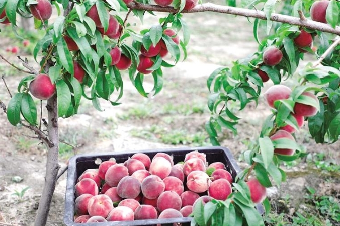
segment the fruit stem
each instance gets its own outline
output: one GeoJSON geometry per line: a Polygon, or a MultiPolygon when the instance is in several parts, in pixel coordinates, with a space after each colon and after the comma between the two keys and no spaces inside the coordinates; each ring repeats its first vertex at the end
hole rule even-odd
{"type": "Polygon", "coordinates": [[[257,162],[253,162],[250,168],[249,168],[244,180],[247,181],[248,181],[248,179],[250,175],[250,174],[257,164],[257,162]]]}
{"type": "Polygon", "coordinates": [[[48,50],[48,53],[40,70],[39,73],[41,73],[44,68],[46,65],[46,64],[51,56],[53,50],[55,46],[55,45],[52,44],[52,46],[51,44],[48,50]]]}
{"type": "Polygon", "coordinates": [[[306,18],[301,10],[298,10],[298,13],[301,21],[305,21],[306,19],[306,18]]]}

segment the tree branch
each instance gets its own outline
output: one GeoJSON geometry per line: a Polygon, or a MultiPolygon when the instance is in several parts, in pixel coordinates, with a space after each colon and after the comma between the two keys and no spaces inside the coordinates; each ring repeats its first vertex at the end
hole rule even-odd
{"type": "Polygon", "coordinates": [[[331,53],[336,46],[340,44],[340,36],[337,36],[333,43],[332,44],[320,57],[313,65],[313,67],[315,67],[319,65],[327,56],[327,55],[331,53]]]}
{"type": "Polygon", "coordinates": [[[68,167],[69,166],[64,166],[66,167],[61,168],[58,173],[57,178],[57,180],[67,171],[68,167]]]}
{"type": "Polygon", "coordinates": [[[4,77],[6,76],[4,75],[2,75],[2,79],[4,83],[11,98],[12,98],[12,95],[8,87],[4,77]]]}
{"type": "Polygon", "coordinates": [[[2,59],[7,63],[18,70],[26,73],[33,74],[35,74],[31,71],[28,71],[20,68],[15,65],[7,60],[7,59],[0,54],[0,58],[2,59]]]}
{"type": "Polygon", "coordinates": [[[28,125],[24,123],[22,123],[23,126],[35,132],[36,135],[38,135],[38,139],[42,140],[49,148],[51,148],[55,146],[53,142],[51,142],[49,138],[37,127],[36,126],[28,125]]]}
{"type": "MultiPolygon", "coordinates": [[[[242,16],[247,17],[258,18],[264,20],[268,19],[263,11],[246,9],[234,7],[217,5],[212,3],[203,3],[205,4],[198,5],[190,11],[186,10],[183,10],[182,13],[213,12],[227,14],[242,16]]],[[[330,25],[306,19],[307,20],[302,20],[299,18],[280,14],[272,13],[270,20],[278,22],[286,23],[299,26],[321,31],[334,34],[340,35],[340,27],[332,28],[330,25]]],[[[172,7],[163,7],[155,5],[147,5],[135,2],[133,2],[128,5],[129,9],[160,12],[177,13],[179,10],[172,7]]]]}
{"type": "Polygon", "coordinates": [[[36,70],[28,64],[28,61],[26,57],[25,60],[23,59],[19,56],[17,56],[19,60],[23,61],[22,62],[22,65],[26,68],[30,70],[32,73],[37,75],[38,73],[38,71],[36,70]]]}

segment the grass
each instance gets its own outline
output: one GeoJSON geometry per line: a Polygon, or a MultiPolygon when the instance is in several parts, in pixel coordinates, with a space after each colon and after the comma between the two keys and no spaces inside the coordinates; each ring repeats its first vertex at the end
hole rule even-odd
{"type": "Polygon", "coordinates": [[[146,104],[147,105],[138,105],[134,107],[129,109],[126,113],[118,115],[118,118],[125,121],[127,120],[138,119],[144,119],[150,117],[151,114],[152,116],[153,109],[151,106],[146,104]]]}
{"type": "Polygon", "coordinates": [[[205,104],[201,103],[187,104],[183,104],[175,105],[171,103],[167,103],[163,106],[162,113],[165,114],[176,114],[185,115],[198,114],[202,114],[207,110],[205,104]]]}

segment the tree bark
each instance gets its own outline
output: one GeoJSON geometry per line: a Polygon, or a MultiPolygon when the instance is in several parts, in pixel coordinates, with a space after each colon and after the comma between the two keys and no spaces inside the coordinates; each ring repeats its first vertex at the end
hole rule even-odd
{"type": "Polygon", "coordinates": [[[37,214],[35,220],[35,226],[41,226],[46,225],[47,220],[51,202],[55,188],[57,180],[58,171],[60,167],[59,168],[58,159],[59,140],[58,127],[58,115],[57,98],[56,94],[47,101],[48,117],[48,132],[49,140],[53,143],[53,147],[50,147],[48,151],[47,158],[46,166],[45,183],[41,197],[39,203],[37,214]]]}

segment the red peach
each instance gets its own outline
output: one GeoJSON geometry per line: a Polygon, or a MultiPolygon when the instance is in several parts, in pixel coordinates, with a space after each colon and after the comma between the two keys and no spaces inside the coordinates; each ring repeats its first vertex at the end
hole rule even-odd
{"type": "MultiPolygon", "coordinates": [[[[178,210],[170,208],[168,209],[166,209],[160,213],[158,219],[175,218],[181,218],[183,217],[182,213],[178,210]]],[[[179,225],[175,223],[174,223],[174,225],[179,225]]]]}
{"type": "Polygon", "coordinates": [[[194,8],[198,3],[198,0],[186,0],[186,3],[184,9],[189,11],[190,10],[194,8]]]}
{"type": "Polygon", "coordinates": [[[183,182],[184,182],[185,177],[183,171],[183,165],[181,164],[179,165],[177,164],[173,166],[169,175],[170,176],[174,176],[178,178],[183,182]]]}
{"type": "Polygon", "coordinates": [[[6,13],[5,9],[4,9],[1,14],[0,16],[0,20],[4,20],[3,19],[5,20],[0,23],[4,24],[9,24],[10,22],[6,14],[6,13]]]}
{"type": "Polygon", "coordinates": [[[50,77],[46,74],[38,74],[40,75],[36,76],[34,80],[30,83],[29,88],[30,91],[33,96],[37,98],[42,100],[46,100],[53,96],[56,90],[56,88],[55,84],[52,84],[50,77]]]}
{"type": "MultiPolygon", "coordinates": [[[[308,117],[313,116],[317,113],[317,109],[313,106],[300,103],[295,103],[294,109],[294,113],[297,115],[308,117]]],[[[304,92],[300,95],[303,96],[305,96],[313,98],[316,102],[317,103],[319,102],[318,99],[313,93],[309,92],[304,92]]]]}
{"type": "Polygon", "coordinates": [[[152,175],[156,175],[163,179],[169,175],[172,167],[170,162],[164,158],[162,157],[156,157],[155,159],[154,157],[150,165],[149,171],[152,175]]]}
{"type": "Polygon", "coordinates": [[[15,54],[17,54],[19,51],[19,47],[15,46],[13,48],[12,46],[11,52],[15,54]]]}
{"type": "Polygon", "coordinates": [[[252,178],[246,182],[248,186],[250,191],[250,195],[253,202],[256,203],[260,203],[265,199],[266,195],[266,189],[256,178],[252,178]]]}
{"type": "Polygon", "coordinates": [[[120,70],[125,70],[129,68],[130,67],[132,63],[131,59],[129,59],[126,55],[122,54],[121,53],[121,57],[117,64],[114,66],[118,67],[116,68],[120,70]]]}
{"type": "MultiPolygon", "coordinates": [[[[173,38],[171,39],[178,45],[180,41],[179,42],[179,38],[174,30],[167,28],[169,29],[166,29],[162,32],[166,35],[173,38]]],[[[164,41],[163,43],[160,44],[162,44],[162,48],[163,48],[167,49],[166,48],[164,41]]]]}
{"type": "Polygon", "coordinates": [[[124,166],[128,168],[129,175],[132,175],[135,171],[140,170],[145,170],[145,166],[144,165],[141,161],[135,159],[131,159],[131,158],[129,159],[124,162],[124,166]]]}
{"type": "Polygon", "coordinates": [[[116,164],[114,165],[112,165],[107,171],[105,175],[105,179],[106,183],[113,187],[117,186],[120,180],[124,177],[129,175],[128,170],[124,165],[116,164]]]}
{"type": "Polygon", "coordinates": [[[76,43],[73,39],[66,35],[64,35],[64,39],[66,43],[69,50],[70,51],[75,51],[79,50],[79,48],[76,43]]]}
{"type": "Polygon", "coordinates": [[[142,183],[142,182],[147,176],[152,175],[146,170],[138,170],[134,172],[131,176],[135,178],[141,183],[142,183]]]}
{"type": "Polygon", "coordinates": [[[211,163],[208,167],[209,168],[214,168],[215,170],[220,169],[226,169],[225,164],[221,162],[215,162],[211,163]]]}
{"type": "Polygon", "coordinates": [[[120,180],[117,186],[117,192],[120,197],[125,198],[131,198],[131,199],[135,198],[140,194],[141,190],[141,183],[135,178],[131,176],[126,176],[120,180]]]}
{"type": "Polygon", "coordinates": [[[95,22],[96,26],[96,27],[103,28],[99,15],[98,10],[96,5],[93,5],[87,13],[86,15],[89,17],[95,22]]]}
{"type": "Polygon", "coordinates": [[[326,16],[326,11],[329,4],[329,1],[315,1],[312,5],[310,9],[310,11],[311,19],[315,21],[323,23],[327,23],[326,16]]]}
{"type": "Polygon", "coordinates": [[[173,156],[171,156],[165,153],[157,153],[153,158],[153,159],[157,157],[162,157],[169,161],[171,164],[172,167],[174,164],[173,160],[173,156]]]}
{"type": "Polygon", "coordinates": [[[112,209],[107,218],[108,221],[133,221],[134,219],[134,211],[131,210],[131,208],[124,206],[119,206],[113,209],[112,209]]]}
{"type": "Polygon", "coordinates": [[[116,46],[110,50],[111,59],[112,59],[111,65],[115,65],[120,61],[121,55],[121,51],[119,47],[117,46],[116,46]]]}
{"type": "Polygon", "coordinates": [[[144,179],[141,185],[141,189],[144,196],[149,199],[155,199],[164,191],[165,187],[165,185],[161,178],[155,175],[150,175],[144,179]]]}
{"type": "MultiPolygon", "coordinates": [[[[290,114],[296,119],[299,129],[300,128],[303,126],[304,122],[304,116],[294,114],[290,114]]],[[[280,129],[284,130],[290,133],[291,133],[295,132],[295,128],[292,126],[288,124],[287,125],[281,128],[280,129]]]]}
{"type": "Polygon", "coordinates": [[[110,197],[113,203],[121,201],[123,199],[118,195],[117,191],[117,187],[112,187],[108,189],[104,194],[110,197]]]}
{"type": "Polygon", "coordinates": [[[200,193],[204,192],[208,190],[209,182],[210,181],[209,177],[205,172],[201,171],[193,171],[188,175],[187,180],[187,186],[191,191],[195,192],[200,193]]]}
{"type": "Polygon", "coordinates": [[[135,154],[130,158],[135,159],[136,159],[142,162],[147,170],[149,169],[151,162],[150,157],[148,155],[141,153],[137,153],[135,154]]]}
{"type": "Polygon", "coordinates": [[[89,194],[83,194],[79,196],[75,199],[75,213],[79,215],[84,215],[88,214],[88,203],[91,197],[92,199],[93,195],[89,194]]]}
{"type": "Polygon", "coordinates": [[[188,161],[189,160],[194,158],[198,158],[202,160],[204,163],[205,165],[207,161],[206,160],[206,155],[204,153],[200,153],[196,150],[197,151],[193,151],[185,155],[185,158],[184,162],[188,161]]]}
{"type": "Polygon", "coordinates": [[[283,57],[281,50],[274,46],[271,46],[267,48],[263,54],[263,60],[266,65],[272,66],[276,65],[280,63],[283,57]]]}
{"type": "Polygon", "coordinates": [[[23,46],[26,47],[30,44],[30,41],[28,40],[24,40],[23,42],[23,46]]]}
{"type": "Polygon", "coordinates": [[[208,194],[213,198],[219,200],[226,200],[228,196],[232,193],[232,189],[230,184],[228,180],[224,179],[216,179],[218,180],[214,180],[210,185],[208,190],[208,194]]]}
{"type": "Polygon", "coordinates": [[[165,185],[165,190],[163,191],[173,191],[180,195],[182,194],[184,190],[184,186],[182,181],[178,178],[173,176],[169,176],[165,178],[164,177],[163,181],[165,185]]]}
{"type": "Polygon", "coordinates": [[[100,216],[93,216],[86,222],[88,223],[103,222],[107,222],[107,221],[104,217],[100,216]]]}
{"type": "Polygon", "coordinates": [[[188,160],[184,163],[184,165],[183,169],[184,175],[188,176],[192,171],[206,171],[206,167],[204,162],[201,159],[197,158],[193,158],[188,160]]]}
{"type": "MultiPolygon", "coordinates": [[[[274,141],[275,140],[283,138],[288,139],[295,141],[294,137],[288,132],[284,130],[278,130],[275,134],[270,137],[270,139],[274,141]]],[[[274,151],[274,153],[282,155],[288,155],[290,156],[294,154],[295,152],[295,150],[294,149],[284,148],[275,148],[274,151]]]]}
{"type": "Polygon", "coordinates": [[[189,217],[190,213],[191,215],[193,211],[193,207],[192,205],[188,205],[183,207],[182,207],[180,211],[182,213],[183,217],[189,217]]]}
{"type": "Polygon", "coordinates": [[[106,183],[105,182],[101,189],[100,193],[103,194],[105,194],[106,191],[112,187],[110,186],[106,183]]]}
{"type": "Polygon", "coordinates": [[[157,205],[157,198],[153,199],[149,199],[145,197],[143,197],[142,200],[142,204],[154,206],[156,209],[157,205]]]}
{"type": "Polygon", "coordinates": [[[87,221],[92,217],[89,215],[80,215],[82,216],[78,216],[74,221],[74,223],[87,223],[87,221]]]}
{"type": "Polygon", "coordinates": [[[41,21],[47,20],[51,17],[52,13],[52,7],[51,3],[47,0],[37,0],[37,4],[32,4],[29,6],[32,14],[37,20],[43,20],[41,21]]]}
{"type": "Polygon", "coordinates": [[[162,212],[163,210],[171,208],[175,209],[180,210],[182,206],[182,202],[181,198],[176,192],[172,191],[163,191],[165,192],[161,193],[157,200],[157,207],[158,211],[162,212]]]}
{"type": "Polygon", "coordinates": [[[172,0],[154,0],[156,4],[164,7],[165,6],[171,5],[170,4],[174,1],[172,0]]]}
{"type": "Polygon", "coordinates": [[[85,171],[80,175],[79,179],[78,177],[78,182],[83,179],[85,178],[89,178],[94,180],[98,186],[99,188],[101,184],[101,180],[98,174],[98,169],[89,169],[85,171]]]}
{"type": "Polygon", "coordinates": [[[98,174],[101,179],[104,180],[105,180],[105,176],[107,171],[111,166],[116,164],[116,160],[114,159],[111,160],[111,158],[109,161],[105,161],[100,164],[99,166],[99,170],[98,174]]]}
{"type": "Polygon", "coordinates": [[[121,201],[118,205],[119,206],[124,206],[128,207],[134,211],[136,210],[139,205],[140,207],[140,204],[137,200],[133,199],[125,199],[121,201]]]}
{"type": "Polygon", "coordinates": [[[195,208],[195,205],[200,202],[202,202],[203,206],[204,205],[209,202],[213,199],[212,197],[207,195],[204,195],[202,196],[195,201],[193,205],[193,208],[195,208]]]}
{"type": "Polygon", "coordinates": [[[266,72],[259,69],[257,71],[258,74],[261,78],[263,82],[267,82],[269,79],[269,77],[267,73],[266,72]]]}
{"type": "Polygon", "coordinates": [[[157,219],[158,215],[157,211],[155,207],[150,205],[143,205],[145,204],[141,205],[135,210],[135,220],[152,219],[157,219]]]}
{"type": "Polygon", "coordinates": [[[292,92],[290,88],[284,85],[278,84],[280,85],[275,85],[270,87],[265,93],[264,95],[266,99],[269,106],[273,108],[275,108],[274,106],[274,102],[278,100],[281,100],[288,99],[291,93],[292,92]]]}
{"type": "Polygon", "coordinates": [[[88,209],[89,215],[94,216],[101,216],[105,218],[106,218],[112,209],[114,208],[113,203],[110,197],[104,194],[99,194],[101,195],[92,196],[94,197],[90,198],[88,205],[88,209]]]}
{"type": "Polygon", "coordinates": [[[295,45],[301,48],[307,47],[311,47],[312,46],[313,38],[312,40],[312,35],[304,30],[302,29],[300,34],[295,38],[294,37],[294,41],[295,45]]]}
{"type": "Polygon", "coordinates": [[[223,169],[218,169],[214,171],[211,176],[214,179],[212,180],[224,179],[228,180],[230,184],[231,182],[232,184],[233,180],[232,175],[227,171],[223,169]]]}
{"type": "Polygon", "coordinates": [[[148,50],[143,46],[141,46],[141,54],[147,57],[153,57],[159,54],[161,48],[161,44],[159,41],[155,46],[153,45],[150,46],[148,50]]]}
{"type": "Polygon", "coordinates": [[[98,195],[98,187],[95,181],[89,178],[86,178],[78,182],[75,186],[75,192],[77,197],[83,194],[90,194],[96,196],[94,195],[98,195]]]}
{"type": "Polygon", "coordinates": [[[193,205],[196,200],[200,197],[197,193],[190,191],[184,191],[181,195],[182,202],[182,206],[184,206],[193,205]]]}
{"type": "Polygon", "coordinates": [[[146,57],[142,55],[140,55],[139,58],[139,62],[137,66],[137,70],[141,73],[144,74],[148,74],[153,72],[154,71],[148,68],[151,68],[154,64],[154,63],[150,57],[146,57]]]}
{"type": "Polygon", "coordinates": [[[81,82],[82,84],[83,79],[85,75],[85,71],[84,70],[81,66],[77,61],[73,61],[74,71],[74,78],[78,80],[80,84],[81,82]]]}

